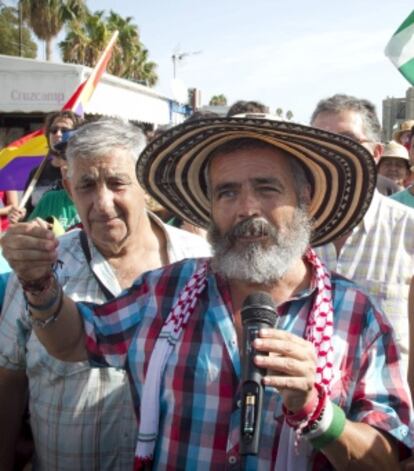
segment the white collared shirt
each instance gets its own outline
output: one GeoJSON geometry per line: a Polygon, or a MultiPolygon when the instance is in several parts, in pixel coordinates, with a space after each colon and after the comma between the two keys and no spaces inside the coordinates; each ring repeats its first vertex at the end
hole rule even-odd
{"type": "Polygon", "coordinates": [[[400,348],[405,372],[408,366],[409,331],[408,326],[408,298],[410,281],[414,273],[414,210],[404,206],[397,202],[375,191],[372,202],[364,218],[352,232],[345,242],[338,257],[334,244],[330,243],[314,249],[328,268],[354,281],[367,292],[380,309],[385,313],[395,330],[397,342],[400,348]]]}
{"type": "MultiPolygon", "coordinates": [[[[98,470],[119,471],[133,469],[133,463],[137,429],[128,380],[124,371],[113,368],[90,368],[88,362],[71,363],[59,361],[48,354],[27,323],[25,303],[20,285],[13,273],[8,284],[2,314],[0,318],[0,367],[25,370],[29,379],[29,405],[37,458],[36,465],[38,470],[98,470]]],[[[59,246],[59,258],[64,264],[57,274],[66,294],[76,301],[103,303],[106,299],[95,278],[92,274],[91,269],[114,296],[121,294],[121,287],[110,265],[94,246],[89,242],[92,259],[89,267],[80,244],[78,229],[61,236],[59,246]]],[[[164,224],[155,215],[149,215],[166,234],[168,259],[171,263],[187,257],[203,257],[211,255],[209,245],[203,238],[164,224]]]]}

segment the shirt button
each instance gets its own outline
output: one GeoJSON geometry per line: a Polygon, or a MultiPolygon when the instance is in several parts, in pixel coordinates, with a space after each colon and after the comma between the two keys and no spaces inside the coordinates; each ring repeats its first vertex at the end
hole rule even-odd
{"type": "Polygon", "coordinates": [[[237,458],[233,455],[231,455],[228,460],[229,464],[233,465],[237,462],[237,458]]]}

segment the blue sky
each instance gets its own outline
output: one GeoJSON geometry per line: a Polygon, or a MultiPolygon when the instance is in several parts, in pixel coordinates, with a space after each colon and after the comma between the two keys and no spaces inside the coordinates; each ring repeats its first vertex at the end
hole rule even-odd
{"type": "Polygon", "coordinates": [[[124,16],[131,16],[139,28],[142,41],[149,51],[151,59],[158,63],[159,84],[155,89],[171,97],[173,69],[171,56],[178,52],[203,51],[199,54],[189,56],[177,65],[177,76],[186,86],[201,88],[203,104],[207,104],[212,95],[224,93],[230,104],[238,99],[255,99],[263,102],[273,111],[279,107],[292,110],[296,120],[307,122],[314,107],[319,99],[337,92],[347,93],[373,100],[380,113],[382,99],[388,96],[403,97],[409,85],[384,55],[383,50],[392,34],[413,8],[412,0],[298,0],[291,2],[276,0],[197,0],[155,0],[151,1],[127,0],[88,0],[90,10],[113,10],[124,16]]]}

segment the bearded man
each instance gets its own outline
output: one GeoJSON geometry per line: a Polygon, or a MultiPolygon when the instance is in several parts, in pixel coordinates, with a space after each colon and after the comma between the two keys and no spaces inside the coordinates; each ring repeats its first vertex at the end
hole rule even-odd
{"type": "Polygon", "coordinates": [[[151,462],[155,469],[261,469],[292,470],[346,468],[394,470],[413,444],[410,430],[411,406],[407,385],[402,376],[391,325],[355,284],[327,270],[309,246],[323,244],[349,231],[361,220],[372,198],[375,185],[375,165],[370,153],[350,138],[292,123],[254,118],[211,118],[185,123],[163,133],[145,149],[136,167],[139,180],[151,195],[181,218],[208,228],[214,251],[213,259],[189,259],[145,274],[120,296],[102,306],[77,304],[66,297],[44,261],[56,262],[54,235],[40,226],[32,230],[37,242],[22,236],[18,242],[30,261],[18,265],[20,279],[32,282],[50,275],[48,285],[35,294],[27,292],[28,314],[38,337],[51,354],[67,362],[89,358],[92,365],[127,369],[139,424],[135,469],[140,469],[151,462]],[[242,308],[247,297],[263,291],[274,301],[277,320],[252,341],[255,365],[265,370],[260,418],[253,416],[252,429],[261,421],[258,450],[239,450],[249,431],[242,420],[249,404],[241,391],[242,308]]]}

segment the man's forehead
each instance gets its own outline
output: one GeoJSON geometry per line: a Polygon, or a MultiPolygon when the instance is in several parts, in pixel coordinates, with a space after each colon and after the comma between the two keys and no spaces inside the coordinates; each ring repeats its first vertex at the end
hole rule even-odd
{"type": "Polygon", "coordinates": [[[74,159],[72,163],[74,173],[78,173],[80,178],[84,177],[112,176],[117,175],[129,175],[133,174],[135,176],[134,162],[129,156],[109,155],[92,158],[82,158],[74,159]]]}
{"type": "Polygon", "coordinates": [[[358,111],[352,110],[343,110],[338,112],[330,111],[322,112],[317,115],[312,123],[315,127],[340,134],[347,135],[352,138],[351,134],[360,133],[364,132],[364,123],[362,115],[358,111]]]}
{"type": "Polygon", "coordinates": [[[227,153],[217,154],[210,163],[209,172],[210,183],[214,187],[218,185],[235,183],[243,181],[249,182],[255,184],[262,182],[279,181],[281,176],[284,178],[290,178],[290,172],[291,168],[289,162],[292,157],[272,146],[272,147],[247,148],[227,153]]]}
{"type": "Polygon", "coordinates": [[[234,165],[236,171],[239,165],[247,165],[254,168],[256,165],[265,164],[269,165],[270,167],[277,166],[281,163],[285,163],[293,157],[284,151],[270,144],[263,146],[263,143],[258,142],[258,145],[252,144],[243,148],[220,151],[222,150],[218,149],[218,151],[213,153],[209,160],[209,167],[220,165],[234,165]]]}

